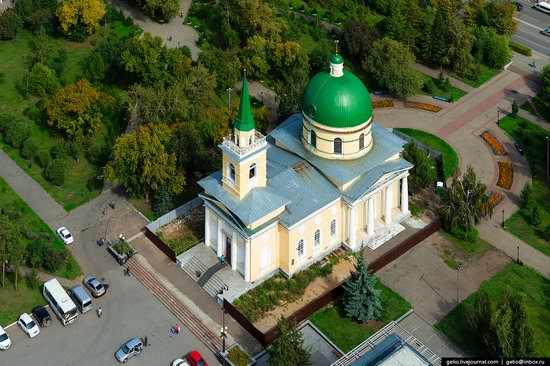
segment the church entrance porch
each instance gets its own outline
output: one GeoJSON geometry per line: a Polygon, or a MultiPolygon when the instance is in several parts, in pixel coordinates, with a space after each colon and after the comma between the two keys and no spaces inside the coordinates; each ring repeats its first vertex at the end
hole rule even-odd
{"type": "Polygon", "coordinates": [[[225,261],[228,263],[232,263],[232,255],[231,250],[232,246],[231,237],[227,236],[226,235],[225,248],[225,261]]]}
{"type": "Polygon", "coordinates": [[[400,223],[409,218],[410,216],[410,212],[405,213],[399,208],[393,208],[391,211],[391,220],[390,224],[386,224],[385,216],[374,220],[373,225],[374,230],[370,231],[367,226],[357,232],[357,244],[356,248],[358,249],[362,246],[374,250],[382,245],[401,232],[405,229],[400,223]]]}

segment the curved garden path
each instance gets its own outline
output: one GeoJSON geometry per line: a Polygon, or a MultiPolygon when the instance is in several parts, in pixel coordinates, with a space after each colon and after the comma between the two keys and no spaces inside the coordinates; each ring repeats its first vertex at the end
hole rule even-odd
{"type": "Polygon", "coordinates": [[[468,165],[473,166],[480,180],[492,190],[501,194],[506,198],[495,209],[493,217],[482,222],[478,227],[481,237],[514,259],[519,246],[521,260],[538,271],[546,277],[550,279],[550,258],[507,232],[500,227],[503,215],[507,218],[519,208],[520,193],[525,183],[529,181],[531,176],[527,160],[516,151],[514,143],[496,124],[498,110],[502,117],[511,110],[511,104],[514,98],[521,104],[526,99],[535,95],[538,89],[538,85],[511,71],[504,71],[491,80],[471,92],[454,104],[436,102],[428,97],[414,97],[410,100],[429,103],[440,106],[445,106],[445,109],[437,113],[401,108],[377,109],[375,113],[376,122],[386,127],[403,127],[423,130],[443,138],[455,149],[459,157],[461,170],[463,173],[468,165]],[[497,161],[511,161],[514,167],[513,185],[509,191],[496,186],[499,175],[497,161]],[[488,131],[502,143],[507,152],[506,156],[495,156],[487,144],[479,137],[484,131],[488,131]]]}

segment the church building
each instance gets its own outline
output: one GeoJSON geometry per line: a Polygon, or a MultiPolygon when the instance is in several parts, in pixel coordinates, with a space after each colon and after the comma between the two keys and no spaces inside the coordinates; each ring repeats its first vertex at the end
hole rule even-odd
{"type": "Polygon", "coordinates": [[[374,123],[373,110],[368,91],[360,79],[344,68],[342,55],[336,54],[330,58],[330,69],[319,73],[310,80],[303,94],[301,112],[290,117],[266,137],[256,130],[249,98],[246,74],[243,81],[240,105],[233,132],[219,145],[223,154],[223,164],[220,170],[198,182],[205,189],[201,196],[205,203],[205,245],[211,248],[248,282],[260,281],[278,272],[288,277],[316,262],[335,249],[342,246],[351,251],[376,249],[404,229],[399,223],[409,217],[407,178],[412,165],[401,157],[404,141],[386,129],[374,123]]]}

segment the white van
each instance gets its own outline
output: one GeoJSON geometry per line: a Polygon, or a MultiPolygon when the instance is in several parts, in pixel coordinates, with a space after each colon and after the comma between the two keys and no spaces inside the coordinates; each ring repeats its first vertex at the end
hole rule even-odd
{"type": "Polygon", "coordinates": [[[546,2],[539,2],[533,7],[536,9],[547,14],[550,14],[550,4],[549,4],[546,2]]]}

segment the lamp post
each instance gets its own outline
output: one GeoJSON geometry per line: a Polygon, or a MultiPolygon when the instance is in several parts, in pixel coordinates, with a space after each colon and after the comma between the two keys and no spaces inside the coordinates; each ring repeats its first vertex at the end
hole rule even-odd
{"type": "Polygon", "coordinates": [[[220,330],[220,335],[222,339],[222,351],[220,355],[222,357],[224,366],[226,365],[226,355],[227,357],[226,348],[226,340],[228,333],[228,329],[226,325],[225,327],[225,316],[226,310],[225,312],[225,308],[222,304],[222,327],[220,330]]]}
{"type": "Polygon", "coordinates": [[[497,125],[499,125],[500,121],[500,111],[497,107],[497,125]]]}
{"type": "Polygon", "coordinates": [[[228,96],[228,111],[230,114],[230,109],[231,97],[231,93],[233,90],[233,88],[229,87],[227,88],[228,96]]]}
{"type": "Polygon", "coordinates": [[[125,237],[121,234],[119,234],[119,240],[120,252],[118,252],[122,255],[124,255],[124,245],[125,237]]]}
{"type": "Polygon", "coordinates": [[[546,158],[547,162],[546,167],[546,181],[548,185],[549,179],[549,164],[550,160],[549,151],[549,136],[546,136],[546,158]]]}
{"type": "Polygon", "coordinates": [[[457,266],[457,307],[459,303],[459,276],[461,265],[461,263],[460,262],[457,266]]]}
{"type": "Polygon", "coordinates": [[[517,263],[519,264],[520,263],[519,254],[519,246],[517,246],[517,263]]]}
{"type": "Polygon", "coordinates": [[[505,214],[503,209],[502,212],[502,228],[505,229],[505,214]]]}

